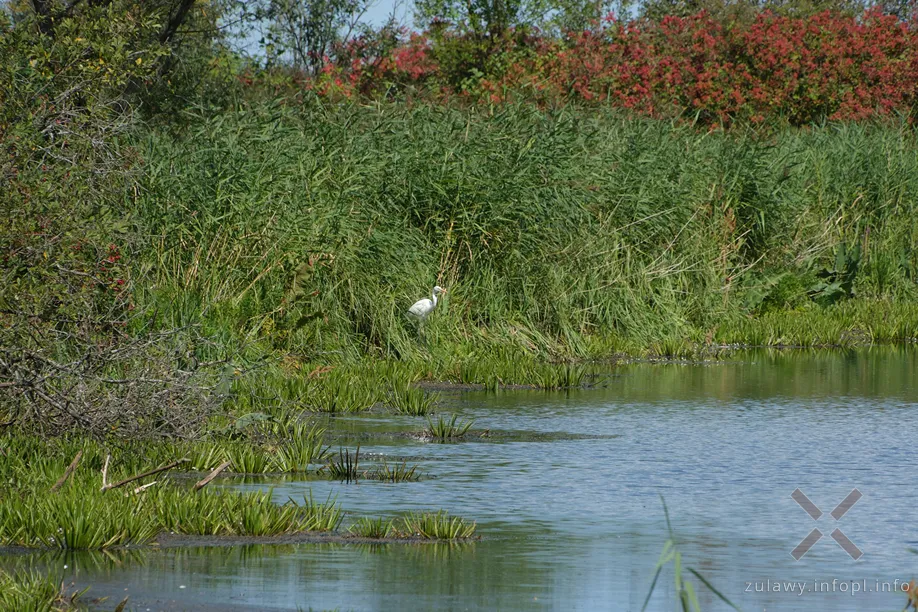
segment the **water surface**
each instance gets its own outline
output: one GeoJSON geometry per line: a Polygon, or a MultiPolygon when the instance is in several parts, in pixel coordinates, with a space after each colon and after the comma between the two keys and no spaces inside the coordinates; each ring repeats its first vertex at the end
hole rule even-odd
{"type": "MultiPolygon", "coordinates": [[[[171,549],[105,557],[80,555],[41,560],[62,567],[95,596],[111,595],[110,609],[126,594],[138,609],[268,609],[641,610],[667,531],[660,495],[665,499],[684,560],[744,610],[901,610],[905,600],[901,593],[873,592],[918,577],[918,556],[906,550],[918,546],[916,523],[915,410],[918,399],[918,349],[905,347],[835,352],[749,353],[724,362],[697,364],[636,364],[611,369],[599,388],[564,393],[527,391],[449,393],[443,396],[441,411],[475,419],[475,430],[493,434],[454,444],[435,444],[390,434],[423,429],[422,418],[379,416],[339,419],[330,426],[361,440],[362,456],[411,459],[427,477],[417,483],[344,483],[310,480],[223,482],[244,490],[272,487],[275,500],[335,497],[350,515],[395,515],[403,511],[445,509],[478,522],[482,540],[459,546],[424,544],[303,544],[171,549]],[[826,534],[800,561],[789,553],[815,526],[826,534]],[[839,527],[864,553],[856,562],[827,535],[839,527]],[[865,495],[837,522],[828,514],[855,487],[865,495]],[[815,522],[790,496],[799,487],[825,514],[815,522]]],[[[672,572],[663,573],[648,610],[676,610],[672,572]]],[[[727,609],[694,579],[704,610],[727,609]]]]}

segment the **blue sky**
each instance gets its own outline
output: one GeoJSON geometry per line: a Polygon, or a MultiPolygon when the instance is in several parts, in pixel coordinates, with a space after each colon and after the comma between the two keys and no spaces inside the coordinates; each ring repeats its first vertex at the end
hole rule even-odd
{"type": "MultiPolygon", "coordinates": [[[[365,16],[365,21],[374,25],[380,25],[386,21],[396,4],[396,0],[376,0],[365,16]]],[[[411,26],[411,3],[402,1],[396,10],[396,15],[400,23],[411,26]]]]}

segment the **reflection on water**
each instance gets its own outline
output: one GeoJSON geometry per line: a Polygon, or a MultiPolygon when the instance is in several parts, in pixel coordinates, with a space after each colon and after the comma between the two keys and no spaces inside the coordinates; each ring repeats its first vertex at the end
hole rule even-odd
{"type": "MultiPolygon", "coordinates": [[[[335,544],[264,545],[156,550],[131,554],[10,557],[0,564],[46,564],[91,587],[90,595],[111,595],[110,609],[127,593],[138,609],[482,609],[640,610],[666,534],[659,494],[665,496],[685,559],[745,610],[846,610],[901,609],[905,599],[898,594],[850,592],[883,589],[883,583],[918,577],[918,557],[905,551],[917,544],[913,411],[918,401],[918,352],[913,348],[890,348],[828,353],[753,353],[726,362],[697,365],[632,365],[613,369],[602,388],[566,393],[520,392],[448,394],[443,409],[476,419],[475,428],[514,434],[445,445],[388,437],[362,442],[362,452],[415,457],[428,478],[416,483],[335,483],[314,480],[226,481],[224,485],[246,490],[272,486],[278,503],[311,491],[318,500],[332,494],[352,514],[388,515],[407,510],[444,508],[478,522],[485,539],[462,546],[426,544],[349,545],[335,544]],[[798,563],[789,553],[815,526],[827,535],[838,526],[865,554],[857,563],[826,536],[798,563]],[[856,486],[865,496],[839,522],[827,514],[856,486]],[[799,486],[825,514],[815,522],[789,496],[799,486]],[[774,591],[800,587],[804,595],[774,591]]],[[[424,426],[420,418],[376,416],[367,428],[374,431],[413,430],[424,426]]],[[[675,610],[672,575],[660,582],[649,609],[675,610]]],[[[343,418],[337,423],[353,435],[366,420],[343,418]]],[[[706,611],[724,607],[702,588],[700,599],[706,611]]]]}

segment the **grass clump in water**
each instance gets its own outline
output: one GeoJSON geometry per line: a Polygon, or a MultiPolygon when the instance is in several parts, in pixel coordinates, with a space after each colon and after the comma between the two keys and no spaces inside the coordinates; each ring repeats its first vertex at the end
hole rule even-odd
{"type": "Polygon", "coordinates": [[[222,453],[230,463],[229,469],[234,472],[242,474],[260,474],[272,471],[272,457],[261,447],[248,442],[231,442],[222,446],[222,453]]]}
{"type": "Polygon", "coordinates": [[[302,472],[307,471],[309,465],[325,462],[330,448],[324,445],[324,439],[325,429],[315,424],[309,427],[299,422],[292,429],[291,438],[283,442],[274,451],[273,464],[277,471],[284,472],[302,472]]]}
{"type": "Polygon", "coordinates": [[[459,421],[458,415],[453,415],[448,421],[441,416],[437,418],[436,423],[428,417],[428,428],[425,434],[434,439],[440,441],[446,441],[458,439],[464,436],[474,424],[474,420],[464,421],[459,421]]]}
{"type": "Polygon", "coordinates": [[[396,413],[401,414],[415,416],[425,416],[433,411],[437,398],[437,394],[428,394],[422,389],[405,384],[394,384],[391,388],[387,400],[387,402],[396,413]]]}
{"type": "Polygon", "coordinates": [[[396,532],[395,523],[394,519],[390,519],[367,517],[362,517],[348,528],[348,532],[352,535],[359,537],[377,539],[383,539],[396,532]]]}
{"type": "Polygon", "coordinates": [[[406,535],[439,540],[452,540],[469,538],[474,535],[476,528],[476,523],[469,523],[460,517],[450,517],[448,513],[442,510],[435,513],[413,513],[406,516],[402,519],[402,527],[406,535]]]}
{"type": "Polygon", "coordinates": [[[332,459],[321,469],[327,472],[332,479],[339,480],[344,480],[348,482],[357,480],[359,476],[358,467],[360,446],[358,445],[352,456],[349,449],[340,448],[337,461],[332,459]]]}
{"type": "Polygon", "coordinates": [[[54,493],[32,489],[24,495],[7,497],[0,506],[0,543],[24,546],[66,549],[96,549],[133,544],[145,544],[152,540],[161,529],[150,511],[150,507],[134,496],[125,497],[122,491],[100,492],[96,483],[90,484],[81,479],[80,485],[67,486],[54,493]]]}
{"type": "MultiPolygon", "coordinates": [[[[52,441],[38,448],[25,437],[8,436],[0,439],[0,469],[5,477],[0,486],[0,544],[73,550],[80,549],[98,550],[119,546],[148,544],[163,530],[190,535],[274,535],[297,532],[336,529],[343,517],[340,508],[330,499],[323,503],[314,502],[310,496],[299,505],[291,501],[282,505],[274,503],[270,492],[239,493],[207,487],[196,491],[184,486],[164,472],[130,481],[122,486],[103,490],[101,471],[106,468],[109,485],[151,470],[149,465],[136,461],[136,451],[131,444],[115,453],[116,459],[94,441],[68,442],[52,441]],[[82,459],[55,490],[50,490],[71,463],[69,457],[78,448],[82,459]],[[121,467],[121,457],[128,468],[121,467]]],[[[163,454],[152,444],[149,456],[159,461],[163,454]]]]}
{"type": "Polygon", "coordinates": [[[363,474],[367,479],[393,483],[408,482],[414,482],[420,480],[420,474],[416,473],[418,465],[414,465],[409,468],[405,460],[400,464],[396,462],[391,467],[388,462],[385,462],[375,470],[363,474]]]}

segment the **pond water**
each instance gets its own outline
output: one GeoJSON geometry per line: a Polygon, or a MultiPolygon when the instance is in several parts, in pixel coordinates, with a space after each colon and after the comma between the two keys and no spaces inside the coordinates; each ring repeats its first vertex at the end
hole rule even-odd
{"type": "MultiPolygon", "coordinates": [[[[426,475],[420,482],[396,484],[362,481],[357,484],[311,480],[222,482],[246,490],[271,487],[278,503],[310,493],[317,499],[334,496],[350,516],[389,516],[405,511],[444,509],[477,522],[481,540],[462,545],[404,544],[361,545],[333,543],[170,548],[144,552],[42,558],[42,562],[61,566],[94,597],[107,596],[110,609],[126,594],[136,609],[268,610],[272,609],[641,610],[667,536],[662,495],[686,566],[692,567],[743,610],[901,610],[906,599],[890,589],[918,576],[918,545],[915,412],[918,407],[918,348],[900,347],[831,352],[745,353],[725,361],[696,364],[632,364],[611,369],[596,388],[566,392],[511,391],[445,393],[440,411],[475,419],[474,430],[492,434],[453,444],[430,443],[391,434],[422,429],[423,419],[381,415],[337,420],[330,425],[350,445],[361,439],[361,457],[407,459],[426,475]],[[790,553],[815,527],[825,535],[798,561],[790,553]],[[856,487],[864,495],[837,521],[829,513],[856,487]],[[828,535],[837,528],[864,554],[856,561],[828,535]],[[799,488],[823,513],[816,521],[790,496],[799,488]]],[[[677,610],[672,567],[663,571],[647,609],[677,610]]],[[[729,609],[692,575],[703,610],[729,609]]]]}

